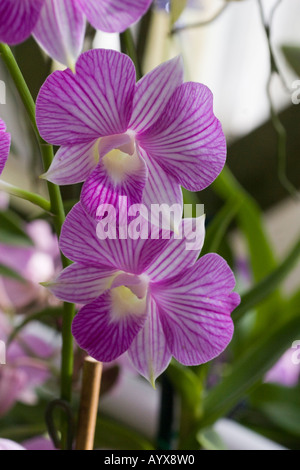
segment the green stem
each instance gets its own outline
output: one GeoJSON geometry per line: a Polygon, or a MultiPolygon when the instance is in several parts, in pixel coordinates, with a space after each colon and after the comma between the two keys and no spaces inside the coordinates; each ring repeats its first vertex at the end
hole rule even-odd
{"type": "Polygon", "coordinates": [[[248,292],[242,296],[242,300],[240,305],[235,310],[232,314],[232,318],[236,321],[238,320],[252,308],[267,298],[280,284],[290,272],[296,264],[300,256],[300,238],[284,260],[272,273],[257,284],[248,292]]]}
{"type": "Polygon", "coordinates": [[[193,29],[209,25],[219,18],[225,11],[228,6],[227,2],[226,4],[221,7],[212,17],[207,20],[187,25],[180,26],[176,27],[171,30],[171,35],[181,32],[186,30],[193,29]]]}
{"type": "MultiPolygon", "coordinates": [[[[37,137],[40,147],[45,171],[47,171],[53,160],[53,147],[45,142],[40,135],[36,124],[35,113],[35,104],[29,89],[18,65],[9,47],[0,43],[0,54],[9,71],[18,91],[29,116],[32,125],[37,137]]],[[[61,399],[71,402],[72,392],[73,354],[73,339],[71,331],[71,325],[75,312],[75,308],[74,304],[64,303],[64,309],[62,331],[63,343],[62,354],[61,377],[61,399]]],[[[59,187],[47,181],[51,207],[51,211],[54,216],[54,223],[56,232],[59,237],[61,229],[65,219],[65,215],[63,203],[59,187]]],[[[63,267],[69,266],[70,262],[62,254],[62,261],[63,267]]],[[[62,443],[65,443],[65,433],[63,429],[62,443]]]]}
{"type": "Polygon", "coordinates": [[[135,66],[138,81],[142,76],[142,70],[139,61],[135,44],[132,35],[130,28],[121,33],[120,35],[120,39],[122,52],[127,53],[127,54],[132,60],[135,66]]]}
{"type": "Polygon", "coordinates": [[[3,191],[7,193],[28,201],[44,210],[44,211],[49,212],[51,211],[51,203],[46,199],[39,195],[38,194],[27,191],[15,186],[1,180],[0,181],[0,190],[3,191]]]}
{"type": "Polygon", "coordinates": [[[7,68],[13,80],[21,98],[25,107],[29,117],[34,130],[38,138],[39,142],[44,141],[41,137],[37,128],[35,116],[35,104],[29,89],[23,76],[13,54],[11,50],[6,44],[0,43],[0,53],[1,57],[7,68]]]}

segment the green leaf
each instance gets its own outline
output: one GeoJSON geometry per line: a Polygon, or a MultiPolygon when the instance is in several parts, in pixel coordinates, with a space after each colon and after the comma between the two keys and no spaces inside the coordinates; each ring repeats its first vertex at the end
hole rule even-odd
{"type": "Polygon", "coordinates": [[[197,435],[197,439],[199,443],[204,450],[228,450],[224,443],[220,437],[217,432],[210,428],[206,429],[208,430],[204,430],[197,435]]]}
{"type": "Polygon", "coordinates": [[[228,200],[228,201],[217,214],[209,225],[206,233],[204,246],[201,252],[201,257],[205,254],[212,252],[217,253],[222,242],[227,232],[231,222],[237,214],[241,205],[241,201],[235,198],[228,200]]]}
{"type": "Polygon", "coordinates": [[[300,436],[300,392],[299,387],[289,388],[275,384],[263,384],[250,395],[251,404],[268,418],[272,423],[286,431],[297,436],[300,436]]]}
{"type": "Polygon", "coordinates": [[[200,407],[203,389],[202,382],[201,380],[192,370],[181,365],[174,360],[170,364],[167,370],[167,374],[177,392],[179,393],[184,404],[184,408],[190,411],[194,416],[198,416],[201,411],[200,407]]]}
{"type": "MultiPolygon", "coordinates": [[[[221,174],[213,184],[213,188],[219,196],[226,200],[235,200],[241,202],[240,208],[237,215],[237,222],[247,242],[250,261],[255,282],[259,282],[271,273],[277,266],[277,264],[271,247],[271,243],[265,231],[262,219],[262,215],[259,207],[252,197],[244,190],[227,167],[225,167],[221,174]]],[[[257,312],[255,327],[255,335],[256,337],[267,328],[272,321],[276,321],[277,317],[283,306],[281,296],[279,291],[275,290],[260,307],[257,312]]]]}
{"type": "Polygon", "coordinates": [[[170,18],[171,26],[175,25],[174,24],[179,18],[186,7],[187,4],[187,0],[171,0],[170,18]]]}
{"type": "Polygon", "coordinates": [[[300,78],[300,47],[298,46],[283,45],[282,47],[282,51],[287,61],[291,67],[296,73],[300,78]]]}
{"type": "Polygon", "coordinates": [[[265,374],[278,360],[281,356],[290,346],[295,337],[300,334],[300,316],[296,314],[296,317],[292,318],[284,323],[278,324],[270,331],[270,327],[258,342],[251,347],[232,367],[231,372],[225,377],[221,383],[211,390],[204,400],[204,416],[202,420],[199,420],[199,427],[206,427],[210,425],[217,419],[224,415],[252,390],[252,388],[258,384],[265,374]]]}
{"type": "Polygon", "coordinates": [[[121,424],[102,416],[97,419],[97,423],[95,437],[95,449],[104,449],[127,450],[154,450],[154,445],[138,433],[125,426],[121,425],[121,424]]]}
{"type": "Polygon", "coordinates": [[[236,321],[241,318],[241,316],[266,298],[270,294],[275,291],[275,290],[290,272],[296,264],[300,256],[300,238],[282,263],[268,276],[256,285],[249,291],[243,295],[241,303],[232,314],[232,318],[236,321]]]}
{"type": "Polygon", "coordinates": [[[1,276],[12,279],[18,281],[22,283],[26,283],[26,280],[18,273],[14,270],[2,264],[0,264],[0,276],[1,276]]]}
{"type": "Polygon", "coordinates": [[[29,236],[26,234],[22,227],[23,223],[22,219],[21,219],[12,212],[6,212],[0,211],[0,243],[11,245],[22,246],[33,246],[33,243],[29,236]]]}

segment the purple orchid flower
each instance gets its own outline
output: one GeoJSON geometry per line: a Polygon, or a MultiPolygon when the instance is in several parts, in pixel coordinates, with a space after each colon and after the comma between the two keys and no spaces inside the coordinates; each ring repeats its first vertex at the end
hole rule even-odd
{"type": "Polygon", "coordinates": [[[36,40],[51,57],[64,64],[73,67],[82,49],[86,26],[86,18],[97,29],[107,32],[122,32],[142,17],[148,9],[153,0],[1,0],[0,9],[0,41],[10,44],[17,44],[23,41],[33,34],[36,40]]]}
{"type": "Polygon", "coordinates": [[[84,305],[73,321],[72,332],[80,347],[99,361],[111,362],[126,351],[136,369],[153,384],[156,378],[165,370],[173,355],[181,364],[192,365],[204,363],[218,356],[227,346],[232,339],[233,325],[230,314],[240,301],[238,294],[232,292],[235,282],[232,272],[225,261],[217,254],[208,254],[196,262],[204,240],[204,217],[197,219],[182,219],[180,229],[185,235],[178,240],[172,231],[169,239],[163,237],[142,239],[114,239],[98,240],[97,235],[97,221],[89,216],[79,202],[70,212],[63,227],[60,242],[61,251],[75,263],[63,271],[48,287],[59,299],[84,305]],[[200,228],[192,249],[186,249],[186,240],[191,240],[196,222],[200,228]]]}
{"type": "Polygon", "coordinates": [[[31,307],[41,308],[51,300],[44,297],[44,289],[39,285],[40,279],[51,279],[61,267],[59,260],[59,250],[57,237],[53,235],[50,225],[46,221],[36,220],[26,225],[25,230],[30,237],[33,243],[33,247],[23,246],[17,246],[0,243],[0,263],[10,268],[20,274],[25,282],[21,282],[17,280],[6,277],[0,276],[0,307],[4,310],[18,310],[26,308],[32,303],[31,307]]]}
{"type": "MultiPolygon", "coordinates": [[[[55,351],[53,346],[48,342],[40,338],[36,335],[25,329],[8,345],[6,353],[6,365],[0,367],[0,416],[5,415],[15,404],[18,401],[31,404],[36,401],[35,389],[39,386],[43,385],[51,376],[48,361],[53,355],[55,351]]],[[[9,337],[13,330],[12,326],[5,315],[0,312],[0,340],[7,343],[9,337]]]]}
{"type": "Polygon", "coordinates": [[[220,123],[213,113],[213,95],[206,86],[196,83],[183,83],[183,68],[181,58],[176,58],[160,65],[135,84],[135,68],[130,58],[116,51],[99,49],[83,53],[77,62],[75,75],[69,70],[53,73],[42,86],[37,102],[37,124],[44,139],[53,144],[61,146],[49,170],[43,177],[61,186],[85,181],[80,199],[88,213],[94,217],[99,206],[106,203],[115,204],[119,197],[126,195],[130,204],[143,202],[148,209],[153,204],[177,204],[181,218],[182,210],[182,198],[181,185],[191,191],[200,191],[212,183],[222,170],[226,157],[226,142],[220,123]]]}
{"type": "Polygon", "coordinates": [[[0,176],[2,173],[5,165],[9,154],[10,148],[11,139],[10,134],[6,131],[6,127],[4,122],[0,119],[0,176]]]}
{"type": "Polygon", "coordinates": [[[276,364],[269,370],[265,377],[265,382],[276,383],[283,385],[287,387],[292,387],[296,386],[299,382],[300,376],[300,366],[299,361],[297,362],[293,361],[293,357],[297,354],[293,348],[286,351],[276,364]]]}

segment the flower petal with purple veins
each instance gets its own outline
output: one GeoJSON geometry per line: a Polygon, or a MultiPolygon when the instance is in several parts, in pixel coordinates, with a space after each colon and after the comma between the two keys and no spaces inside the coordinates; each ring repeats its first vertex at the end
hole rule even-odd
{"type": "Polygon", "coordinates": [[[84,40],[86,25],[85,16],[78,7],[78,0],[45,0],[44,5],[42,9],[37,23],[33,31],[33,34],[36,40],[49,56],[74,70],[76,61],[82,50],[84,40]]]}
{"type": "Polygon", "coordinates": [[[183,199],[181,187],[177,181],[171,176],[165,172],[155,160],[151,160],[143,149],[139,149],[148,169],[148,176],[143,193],[143,202],[149,214],[151,213],[151,223],[167,230],[170,228],[173,230],[177,228],[182,218],[183,210],[183,199]],[[161,211],[157,211],[160,207],[161,211]]]}
{"type": "Polygon", "coordinates": [[[98,265],[111,267],[115,269],[135,274],[141,274],[159,255],[164,249],[169,240],[160,238],[152,240],[151,238],[134,240],[128,236],[125,240],[121,238],[100,240],[97,236],[97,221],[88,216],[80,203],[70,211],[63,226],[60,241],[60,247],[62,251],[70,260],[86,265],[98,265]]]}
{"type": "Polygon", "coordinates": [[[130,124],[130,128],[137,132],[144,132],[155,123],[160,116],[163,110],[174,92],[179,86],[183,84],[184,74],[183,63],[181,55],[160,65],[150,72],[137,82],[133,105],[133,112],[130,124]]]}
{"type": "Polygon", "coordinates": [[[58,185],[66,185],[79,183],[85,181],[96,166],[99,158],[98,149],[98,145],[99,139],[86,143],[74,145],[63,145],[57,152],[49,169],[42,177],[58,185]]]}
{"type": "Polygon", "coordinates": [[[98,165],[87,179],[82,189],[81,196],[81,202],[86,211],[93,217],[97,217],[98,209],[101,205],[109,204],[115,207],[118,207],[119,198],[123,196],[127,197],[129,206],[141,203],[143,198],[143,191],[147,180],[148,172],[145,162],[137,153],[133,155],[126,154],[117,149],[110,152],[102,158],[98,165]]]}
{"type": "Polygon", "coordinates": [[[155,160],[166,172],[174,177],[182,186],[191,191],[200,191],[212,183],[222,170],[226,159],[226,142],[220,123],[213,113],[213,97],[211,92],[206,86],[196,83],[189,82],[182,85],[176,89],[159,118],[152,127],[137,136],[137,141],[146,151],[149,158],[155,160]]]}
{"type": "Polygon", "coordinates": [[[0,41],[12,45],[14,45],[24,41],[30,36],[34,27],[38,20],[40,12],[44,2],[44,0],[1,0],[0,5],[0,41]]]}
{"type": "Polygon", "coordinates": [[[172,356],[166,340],[165,334],[163,330],[157,307],[155,300],[150,297],[148,305],[147,319],[144,326],[133,341],[128,351],[128,355],[136,370],[142,375],[154,386],[156,378],[168,367],[172,356]]]}
{"type": "Polygon", "coordinates": [[[153,0],[77,0],[79,5],[94,28],[107,32],[122,32],[142,17],[146,12],[153,0]]]}
{"type": "Polygon", "coordinates": [[[235,284],[235,280],[232,272],[227,264],[219,255],[209,254],[200,259],[193,267],[185,271],[181,275],[151,286],[151,290],[158,306],[160,317],[171,353],[179,362],[185,365],[195,365],[207,362],[218,356],[228,345],[232,338],[234,328],[230,315],[233,310],[241,302],[238,294],[231,292],[235,284]]]}
{"type": "Polygon", "coordinates": [[[177,238],[175,232],[163,251],[146,270],[146,272],[153,282],[157,282],[171,278],[179,274],[193,265],[198,258],[204,243],[205,227],[205,217],[202,216],[196,219],[182,219],[180,224],[178,237],[177,238]]]}
{"type": "Polygon", "coordinates": [[[59,276],[54,281],[45,284],[54,295],[61,300],[73,303],[85,304],[91,302],[110,288],[114,278],[118,273],[117,269],[112,269],[105,266],[96,266],[82,265],[75,263],[61,272],[59,276]]]}
{"type": "MultiPolygon", "coordinates": [[[[81,309],[75,317],[72,327],[72,332],[79,346],[83,349],[87,351],[89,355],[101,362],[109,362],[117,358],[127,350],[138,333],[145,323],[145,318],[146,303],[145,299],[137,299],[137,303],[133,304],[134,300],[129,296],[129,300],[127,303],[127,298],[123,299],[123,293],[122,289],[127,289],[119,287],[103,295],[81,309]]],[[[128,294],[126,290],[125,297],[128,294]]],[[[137,298],[132,294],[133,297],[137,298]]]]}
{"type": "Polygon", "coordinates": [[[37,123],[40,133],[45,140],[56,145],[62,145],[86,143],[102,137],[126,132],[132,113],[132,107],[135,84],[135,68],[129,57],[116,51],[99,49],[89,51],[81,55],[77,62],[75,75],[69,69],[62,72],[58,71],[49,76],[40,91],[37,101],[37,123]]]}
{"type": "Polygon", "coordinates": [[[0,118],[0,175],[2,173],[6,163],[9,154],[10,148],[11,139],[10,135],[7,131],[6,133],[6,128],[4,123],[0,118]]]}

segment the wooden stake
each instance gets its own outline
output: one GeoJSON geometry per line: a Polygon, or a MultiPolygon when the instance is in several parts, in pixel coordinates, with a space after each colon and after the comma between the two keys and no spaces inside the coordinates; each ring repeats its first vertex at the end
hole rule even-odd
{"type": "Polygon", "coordinates": [[[101,363],[90,357],[86,357],[84,362],[82,384],[81,399],[79,413],[79,417],[77,429],[76,450],[94,450],[94,441],[98,408],[100,388],[101,384],[102,372],[103,367],[101,363]]]}

